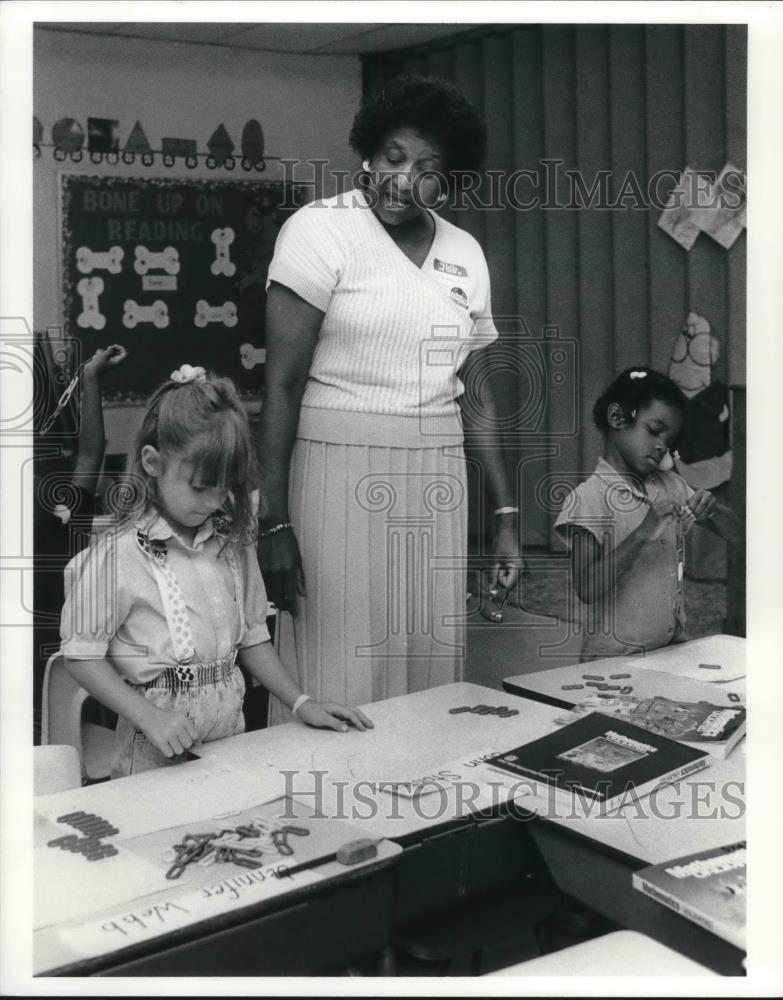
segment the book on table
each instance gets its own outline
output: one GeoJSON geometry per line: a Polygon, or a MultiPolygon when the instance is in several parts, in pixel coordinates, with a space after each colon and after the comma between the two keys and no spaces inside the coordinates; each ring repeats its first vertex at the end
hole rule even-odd
{"type": "Polygon", "coordinates": [[[545,736],[489,758],[487,764],[492,768],[535,784],[537,792],[548,793],[564,806],[573,805],[576,797],[606,809],[615,808],[648,794],[656,787],[674,782],[710,764],[708,753],[636,726],[622,719],[592,712],[545,736]]]}
{"type": "Polygon", "coordinates": [[[746,949],[746,843],[742,841],[728,845],[698,852],[667,862],[646,867],[633,874],[633,887],[710,931],[739,948],[746,949]]]}
{"type": "Polygon", "coordinates": [[[598,712],[625,720],[655,733],[705,750],[714,757],[724,760],[746,733],[746,709],[741,706],[716,705],[707,701],[689,702],[658,696],[614,695],[590,694],[574,705],[570,712],[554,721],[560,724],[567,724],[590,712],[598,712]]]}

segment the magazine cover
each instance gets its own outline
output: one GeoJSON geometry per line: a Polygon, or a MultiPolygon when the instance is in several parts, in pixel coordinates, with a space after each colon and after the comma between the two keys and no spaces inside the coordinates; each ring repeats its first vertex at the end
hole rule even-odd
{"type": "Polygon", "coordinates": [[[678,858],[673,861],[646,867],[633,874],[633,884],[635,888],[711,931],[737,947],[746,949],[746,845],[744,841],[678,858]]]}
{"type": "Polygon", "coordinates": [[[590,712],[597,712],[625,719],[652,732],[680,741],[704,746],[714,756],[725,757],[746,733],[746,709],[741,706],[719,706],[705,701],[687,702],[656,696],[646,698],[630,695],[602,696],[598,694],[590,694],[574,706],[570,712],[556,720],[559,724],[567,724],[590,712]]]}
{"type": "Polygon", "coordinates": [[[658,785],[670,783],[706,766],[710,759],[706,751],[680,743],[637,726],[623,719],[592,712],[548,735],[492,757],[486,762],[493,768],[546,785],[564,802],[572,800],[575,795],[612,807],[647,793],[658,785]]]}

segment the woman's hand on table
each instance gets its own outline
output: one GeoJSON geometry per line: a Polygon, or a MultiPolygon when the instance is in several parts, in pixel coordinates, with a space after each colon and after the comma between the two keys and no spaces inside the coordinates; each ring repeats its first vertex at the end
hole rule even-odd
{"type": "Polygon", "coordinates": [[[306,590],[301,555],[296,537],[292,529],[288,528],[259,540],[258,549],[258,558],[268,598],[280,611],[288,611],[295,615],[297,595],[306,597],[306,590]]]}
{"type": "Polygon", "coordinates": [[[297,716],[301,721],[310,726],[322,728],[329,728],[340,731],[347,731],[350,727],[361,731],[374,728],[373,722],[362,712],[358,709],[335,703],[306,700],[297,710],[297,716]]]}

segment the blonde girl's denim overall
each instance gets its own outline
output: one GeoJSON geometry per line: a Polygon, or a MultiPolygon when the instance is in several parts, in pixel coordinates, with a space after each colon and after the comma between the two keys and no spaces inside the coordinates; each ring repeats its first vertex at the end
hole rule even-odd
{"type": "MultiPolygon", "coordinates": [[[[153,566],[177,663],[177,667],[165,669],[149,683],[131,686],[158,708],[182,713],[190,719],[198,731],[197,744],[238,734],[244,731],[243,702],[245,683],[236,661],[241,639],[246,630],[243,583],[235,554],[229,546],[225,551],[233,579],[240,618],[239,635],[230,653],[224,657],[205,663],[196,662],[194,644],[185,600],[173,570],[167,561],[167,548],[164,541],[150,538],[137,527],[137,543],[153,566]]],[[[111,771],[112,777],[121,777],[181,762],[182,756],[166,757],[129,720],[120,717],[115,736],[115,752],[111,771]]]]}

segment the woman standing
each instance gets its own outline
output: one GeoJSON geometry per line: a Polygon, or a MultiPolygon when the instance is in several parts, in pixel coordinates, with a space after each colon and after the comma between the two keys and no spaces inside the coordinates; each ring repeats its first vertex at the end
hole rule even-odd
{"type": "MultiPolygon", "coordinates": [[[[299,209],[281,229],[268,277],[266,394],[260,459],[264,497],[260,527],[259,557],[270,598],[284,612],[279,622],[280,658],[305,692],[316,698],[363,704],[463,678],[467,516],[467,495],[462,431],[476,427],[476,448],[496,516],[494,580],[511,589],[519,568],[517,510],[494,431],[494,405],[488,385],[483,383],[478,405],[457,406],[467,377],[481,378],[483,348],[497,337],[491,313],[489,274],[482,250],[472,236],[438,217],[432,209],[443,204],[455,175],[478,168],[484,145],[484,125],[461,93],[443,81],[405,75],[365,101],[353,123],[349,142],[363,160],[363,187],[299,209]]],[[[272,704],[270,722],[286,721],[283,706],[272,704]]]]}

